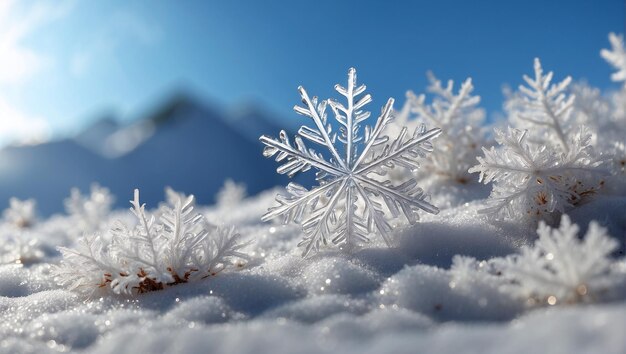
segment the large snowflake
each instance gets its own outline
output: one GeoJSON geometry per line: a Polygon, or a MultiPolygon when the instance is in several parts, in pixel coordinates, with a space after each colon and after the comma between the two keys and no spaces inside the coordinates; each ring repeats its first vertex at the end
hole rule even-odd
{"type": "Polygon", "coordinates": [[[309,118],[314,122],[314,127],[302,126],[291,143],[285,131],[281,131],[278,139],[262,135],[260,141],[265,144],[264,157],[274,157],[281,164],[277,169],[277,173],[291,176],[314,167],[317,171],[316,180],[320,185],[309,189],[292,182],[287,187],[288,196],[278,195],[276,199],[278,203],[263,216],[264,221],[280,216],[285,224],[291,222],[301,223],[305,235],[299,246],[304,246],[303,257],[313,250],[318,251],[321,244],[328,244],[328,239],[334,244],[350,247],[369,241],[370,234],[377,233],[390,245],[391,220],[403,214],[410,223],[418,221],[418,209],[435,214],[440,210],[427,201],[428,197],[412,178],[396,186],[383,177],[389,169],[399,166],[411,169],[419,168],[418,158],[433,150],[431,140],[442,132],[439,128],[428,130],[422,125],[411,134],[404,127],[395,139],[391,139],[382,132],[392,121],[393,99],[387,101],[373,127],[362,123],[370,117],[370,113],[362,108],[372,100],[371,95],[364,93],[366,85],[356,85],[356,69],[350,68],[347,87],[335,86],[336,91],[346,99],[345,105],[331,99],[318,102],[317,97],[310,98],[303,86],[298,88],[304,105],[293,107],[296,112],[309,118]],[[319,153],[305,145],[305,140],[324,146],[328,150],[326,155],[319,153]],[[339,132],[333,131],[333,125],[327,119],[327,106],[332,110],[339,132]]]}

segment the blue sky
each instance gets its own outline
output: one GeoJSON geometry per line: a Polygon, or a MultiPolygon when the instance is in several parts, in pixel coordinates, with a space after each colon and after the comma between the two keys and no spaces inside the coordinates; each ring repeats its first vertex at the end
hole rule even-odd
{"type": "Polygon", "coordinates": [[[619,0],[577,1],[359,1],[146,1],[5,1],[0,3],[0,116],[0,143],[11,137],[36,138],[71,134],[106,112],[113,112],[124,120],[135,119],[171,92],[184,88],[209,101],[228,106],[244,101],[259,102],[278,117],[294,124],[301,122],[291,109],[299,100],[296,87],[302,84],[312,93],[325,97],[332,95],[333,84],[344,81],[348,67],[354,66],[374,97],[371,109],[377,111],[391,95],[401,105],[406,90],[423,91],[427,84],[425,73],[431,69],[440,79],[453,79],[457,82],[471,75],[484,107],[491,113],[501,109],[503,83],[517,88],[523,74],[532,72],[532,59],[538,55],[546,69],[555,71],[557,80],[569,75],[605,89],[618,86],[608,81],[611,69],[599,56],[600,49],[608,46],[608,32],[624,33],[624,2],[619,0]]]}

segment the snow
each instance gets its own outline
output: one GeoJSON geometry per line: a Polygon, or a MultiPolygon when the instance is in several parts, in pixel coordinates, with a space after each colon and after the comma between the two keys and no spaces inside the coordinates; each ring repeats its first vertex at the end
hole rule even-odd
{"type": "MultiPolygon", "coordinates": [[[[96,353],[139,352],[145,353],[176,352],[257,353],[321,352],[364,353],[390,352],[499,353],[548,352],[553,353],[622,353],[626,347],[623,331],[626,321],[626,287],[622,287],[616,301],[610,303],[533,307],[503,292],[488,278],[467,270],[466,258],[454,257],[459,254],[482,260],[505,256],[533,243],[537,236],[532,229],[518,221],[496,222],[477,216],[481,200],[467,203],[449,199],[448,204],[459,206],[445,209],[437,216],[427,216],[417,225],[399,224],[394,230],[395,247],[388,248],[381,239],[351,253],[326,247],[314,256],[302,258],[296,246],[302,235],[298,226],[261,223],[259,218],[273,202],[274,189],[242,201],[236,206],[197,206],[198,210],[210,221],[222,220],[238,226],[243,238],[256,241],[246,250],[252,258],[242,270],[221,273],[217,276],[131,297],[115,295],[89,298],[61,287],[54,282],[51,271],[59,262],[59,253],[49,252],[40,261],[30,264],[4,264],[0,269],[0,352],[43,353],[65,351],[86,351],[96,353]]],[[[72,216],[58,216],[37,223],[30,237],[44,239],[54,232],[57,242],[66,237],[65,244],[73,244],[72,216]]],[[[626,208],[626,197],[602,196],[580,208],[626,208]]],[[[624,218],[616,217],[608,221],[612,228],[625,233],[624,218]]],[[[109,218],[125,217],[128,212],[114,211],[109,218]]]]}

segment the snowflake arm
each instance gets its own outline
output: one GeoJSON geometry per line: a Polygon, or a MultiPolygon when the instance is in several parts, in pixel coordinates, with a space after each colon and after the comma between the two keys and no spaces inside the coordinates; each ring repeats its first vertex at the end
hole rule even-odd
{"type": "Polygon", "coordinates": [[[319,201],[320,197],[333,194],[336,189],[338,184],[343,180],[337,179],[320,186],[308,190],[304,187],[295,183],[289,183],[286,189],[288,196],[278,195],[276,198],[278,205],[269,208],[268,212],[262,216],[262,221],[268,221],[274,218],[282,215],[284,224],[291,222],[299,223],[302,219],[303,215],[307,213],[308,209],[314,209],[319,201]]]}
{"type": "Polygon", "coordinates": [[[601,49],[601,56],[614,67],[618,70],[610,76],[612,80],[618,82],[622,81],[626,82],[626,51],[624,45],[623,37],[614,33],[610,33],[609,38],[612,48],[611,50],[605,49],[601,49]]]}
{"type": "Polygon", "coordinates": [[[280,140],[265,136],[261,136],[260,141],[266,145],[263,153],[265,157],[271,157],[276,155],[275,161],[280,162],[286,159],[286,162],[277,169],[278,174],[287,174],[290,178],[299,172],[304,172],[313,167],[321,171],[326,175],[337,176],[342,174],[341,170],[332,164],[324,160],[324,158],[313,150],[306,147],[301,137],[297,136],[294,138],[296,146],[292,146],[285,131],[280,131],[280,140]]]}
{"type": "Polygon", "coordinates": [[[367,164],[361,167],[358,164],[356,174],[362,175],[377,170],[382,172],[383,167],[391,169],[397,164],[412,170],[419,168],[419,164],[415,157],[422,157],[434,150],[431,141],[442,133],[442,129],[436,128],[426,131],[423,125],[416,129],[411,137],[405,139],[407,129],[403,128],[398,137],[392,143],[385,146],[382,151],[367,164]]]}
{"type": "Polygon", "coordinates": [[[310,140],[326,147],[332,155],[335,160],[341,167],[346,168],[347,167],[344,161],[340,156],[334,144],[335,136],[332,132],[332,128],[330,124],[327,124],[326,111],[327,101],[323,101],[317,104],[317,98],[310,99],[304,87],[300,86],[298,89],[302,99],[302,103],[307,107],[294,106],[294,110],[300,114],[311,118],[315,122],[316,130],[306,126],[302,126],[299,131],[300,135],[310,140]]]}
{"type": "Polygon", "coordinates": [[[55,268],[56,278],[59,283],[81,292],[92,293],[99,289],[110,290],[117,294],[132,295],[163,288],[216,274],[233,265],[235,259],[248,259],[241,250],[247,243],[241,243],[238,234],[231,228],[209,228],[202,215],[194,212],[194,196],[182,197],[178,193],[171,195],[174,206],[162,206],[158,220],[145,211],[145,204],[140,203],[137,189],[130,210],[138,218],[138,225],[128,227],[119,221],[110,231],[111,237],[105,239],[98,234],[87,235],[79,240],[76,248],[60,248],[63,258],[59,267],[55,268]]]}
{"type": "MultiPolygon", "coordinates": [[[[365,120],[370,116],[370,112],[360,110],[372,100],[371,94],[367,94],[359,98],[356,98],[365,91],[366,87],[365,85],[356,86],[356,69],[350,68],[348,75],[348,86],[345,88],[338,84],[335,85],[335,90],[347,99],[347,107],[332,99],[328,101],[335,115],[335,119],[341,124],[339,140],[345,145],[346,150],[344,167],[348,168],[352,167],[354,158],[357,154],[356,145],[362,138],[358,136],[359,130],[359,124],[365,120]]],[[[389,106],[393,104],[393,100],[387,105],[389,106]]]]}
{"type": "Polygon", "coordinates": [[[548,133],[553,133],[558,141],[563,151],[567,152],[570,148],[565,128],[565,126],[569,119],[574,103],[575,98],[573,95],[567,96],[566,91],[572,80],[569,76],[559,83],[551,84],[553,76],[553,72],[548,72],[545,76],[539,59],[535,57],[534,64],[535,75],[533,79],[525,75],[522,77],[529,87],[519,85],[520,96],[514,98],[522,101],[518,105],[519,111],[515,112],[516,116],[526,128],[546,128],[548,133]]]}
{"type": "MultiPolygon", "coordinates": [[[[302,222],[302,228],[305,235],[303,239],[297,246],[304,247],[303,256],[307,256],[312,250],[319,251],[320,244],[327,244],[327,240],[332,233],[336,231],[336,222],[337,216],[335,208],[341,198],[341,194],[346,190],[347,179],[340,179],[340,185],[334,191],[326,204],[311,212],[309,216],[302,222]]],[[[345,209],[351,209],[349,207],[345,209]]]]}

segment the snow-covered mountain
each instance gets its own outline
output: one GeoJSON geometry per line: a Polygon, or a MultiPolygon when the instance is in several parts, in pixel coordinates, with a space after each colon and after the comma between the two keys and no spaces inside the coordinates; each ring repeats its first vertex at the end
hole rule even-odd
{"type": "MultiPolygon", "coordinates": [[[[252,194],[285,182],[282,177],[275,174],[273,162],[261,157],[262,146],[257,139],[262,134],[275,134],[279,131],[260,109],[249,106],[243,110],[222,111],[214,106],[204,104],[190,95],[176,94],[145,117],[125,126],[118,126],[114,119],[106,118],[99,120],[72,139],[67,139],[31,146],[11,146],[0,151],[0,202],[4,208],[12,196],[37,199],[39,211],[43,216],[62,211],[63,201],[73,186],[86,190],[90,184],[96,182],[109,188],[114,195],[123,196],[129,195],[134,188],[139,187],[146,202],[153,204],[162,199],[164,187],[169,186],[189,193],[193,192],[202,203],[212,203],[215,194],[227,178],[246,185],[248,192],[252,194]]],[[[126,199],[116,201],[118,206],[126,206],[126,199]]]]}

